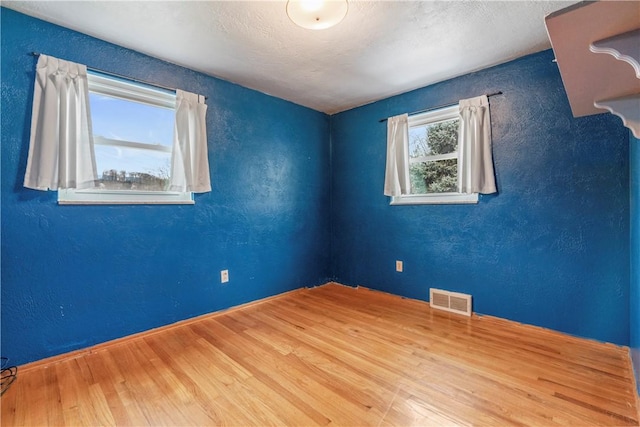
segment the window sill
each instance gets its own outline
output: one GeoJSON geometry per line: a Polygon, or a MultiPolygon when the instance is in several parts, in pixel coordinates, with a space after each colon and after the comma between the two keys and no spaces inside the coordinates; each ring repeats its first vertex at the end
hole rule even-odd
{"type": "Polygon", "coordinates": [[[391,197],[390,205],[410,205],[433,204],[478,204],[479,197],[477,193],[470,194],[452,193],[442,193],[440,194],[416,195],[407,195],[391,197]]]}
{"type": "Polygon", "coordinates": [[[99,191],[93,190],[76,190],[67,189],[63,190],[58,190],[58,205],[110,205],[133,204],[195,204],[192,192],[165,192],[143,191],[128,191],[106,190],[99,191]]]}

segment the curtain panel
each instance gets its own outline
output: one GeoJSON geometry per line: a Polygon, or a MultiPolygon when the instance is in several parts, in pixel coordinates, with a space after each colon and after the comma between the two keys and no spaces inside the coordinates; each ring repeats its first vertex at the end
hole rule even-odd
{"type": "Polygon", "coordinates": [[[493,163],[491,133],[491,126],[489,102],[486,95],[459,101],[460,112],[458,154],[459,158],[459,191],[466,194],[477,193],[488,194],[497,193],[493,163]]]}
{"type": "Polygon", "coordinates": [[[24,182],[25,187],[39,190],[80,189],[93,187],[97,178],[91,124],[86,66],[40,54],[37,64],[36,70],[29,149],[26,172],[24,182]]]}
{"type": "Polygon", "coordinates": [[[408,156],[408,114],[404,114],[391,117],[387,120],[387,147],[386,164],[384,188],[384,195],[389,196],[399,196],[409,194],[410,190],[410,186],[408,156]]]}
{"type": "Polygon", "coordinates": [[[176,90],[176,110],[170,191],[190,191],[198,193],[211,191],[207,144],[206,115],[207,107],[204,96],[180,90],[176,90]]]}

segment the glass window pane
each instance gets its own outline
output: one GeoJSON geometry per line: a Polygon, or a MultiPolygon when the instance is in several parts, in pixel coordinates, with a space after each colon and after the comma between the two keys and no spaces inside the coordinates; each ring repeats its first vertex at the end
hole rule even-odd
{"type": "Polygon", "coordinates": [[[102,189],[113,190],[165,191],[168,187],[170,172],[171,153],[158,151],[123,147],[101,145],[95,144],[96,163],[98,176],[98,187],[102,189]]]}
{"type": "Polygon", "coordinates": [[[428,126],[419,126],[417,127],[411,127],[409,130],[409,154],[410,158],[412,158],[424,156],[431,155],[431,150],[428,144],[428,126]]]}
{"type": "Polygon", "coordinates": [[[409,130],[409,155],[411,158],[456,152],[458,143],[458,119],[453,119],[431,124],[411,127],[409,130]]]}
{"type": "Polygon", "coordinates": [[[126,100],[94,93],[90,93],[90,104],[92,120],[93,134],[107,138],[121,140],[168,146],[172,146],[173,140],[174,116],[174,110],[126,100]]]}
{"type": "Polygon", "coordinates": [[[450,192],[458,192],[457,159],[447,159],[438,161],[422,162],[411,164],[410,169],[410,174],[411,194],[443,193],[450,192]]]}

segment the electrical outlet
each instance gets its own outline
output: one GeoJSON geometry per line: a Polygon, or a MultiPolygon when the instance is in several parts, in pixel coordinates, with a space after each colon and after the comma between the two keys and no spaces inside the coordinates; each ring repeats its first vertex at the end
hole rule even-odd
{"type": "Polygon", "coordinates": [[[222,270],[220,274],[221,276],[221,283],[227,283],[229,280],[229,274],[228,270],[222,270]]]}
{"type": "Polygon", "coordinates": [[[396,263],[396,271],[399,272],[403,272],[403,261],[397,260],[396,263]]]}

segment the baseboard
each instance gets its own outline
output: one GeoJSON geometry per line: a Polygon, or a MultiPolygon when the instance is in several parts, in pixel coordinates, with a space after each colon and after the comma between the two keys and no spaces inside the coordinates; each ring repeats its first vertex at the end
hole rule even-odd
{"type": "MultiPolygon", "coordinates": [[[[630,348],[627,346],[575,335],[541,326],[520,322],[513,320],[485,314],[473,312],[470,317],[448,312],[437,310],[441,315],[451,315],[461,320],[474,318],[479,320],[481,319],[487,322],[504,322],[516,325],[525,330],[528,328],[551,334],[558,334],[570,340],[574,340],[583,342],[587,342],[593,345],[607,346],[626,349],[630,348]]],[[[382,293],[401,299],[410,300],[426,304],[430,310],[429,301],[425,300],[408,297],[359,285],[354,286],[346,285],[336,282],[328,282],[327,284],[331,284],[340,286],[344,286],[361,290],[382,293]]],[[[632,363],[631,357],[629,357],[629,363],[632,363]]]]}
{"type": "Polygon", "coordinates": [[[179,321],[174,323],[162,326],[104,342],[89,347],[60,354],[19,366],[19,372],[23,373],[33,369],[56,364],[64,361],[77,358],[134,340],[150,336],[175,328],[181,327],[207,319],[214,318],[223,314],[271,301],[291,294],[303,291],[308,288],[300,288],[279,294],[217,311],[179,321]]]}
{"type": "MultiPolygon", "coordinates": [[[[97,344],[93,346],[53,356],[19,366],[19,372],[25,372],[39,367],[51,365],[100,351],[130,341],[154,335],[167,330],[184,326],[207,319],[214,318],[223,314],[271,301],[294,293],[303,292],[309,288],[296,289],[272,296],[187,319],[166,325],[97,344]]],[[[473,318],[496,322],[506,322],[518,325],[523,328],[531,328],[548,332],[546,333],[561,334],[569,339],[607,346],[621,347],[629,349],[629,347],[582,337],[575,336],[551,329],[492,316],[473,313],[471,318],[450,313],[441,312],[445,315],[457,316],[464,319],[469,319],[473,318]]],[[[361,286],[348,286],[335,281],[331,281],[318,286],[336,285],[366,291],[384,293],[401,299],[417,301],[429,305],[427,301],[402,296],[361,286]]],[[[633,363],[629,352],[628,362],[631,367],[634,380],[633,363]]],[[[640,404],[637,408],[640,412],[640,404]]]]}

